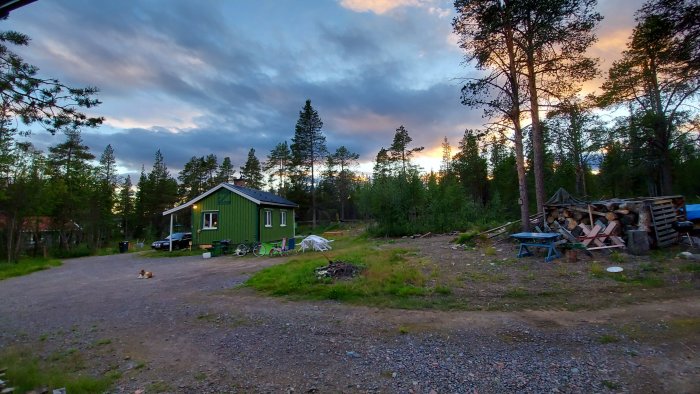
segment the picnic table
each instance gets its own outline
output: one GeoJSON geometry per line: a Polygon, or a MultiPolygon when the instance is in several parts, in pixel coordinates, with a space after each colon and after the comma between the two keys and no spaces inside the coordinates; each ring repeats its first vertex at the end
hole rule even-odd
{"type": "Polygon", "coordinates": [[[556,258],[562,257],[556,248],[556,242],[560,234],[556,233],[541,233],[521,232],[510,235],[511,237],[517,239],[520,243],[519,251],[517,257],[520,258],[526,256],[533,256],[532,252],[527,247],[541,247],[547,249],[547,254],[545,258],[545,262],[549,262],[556,258]]]}

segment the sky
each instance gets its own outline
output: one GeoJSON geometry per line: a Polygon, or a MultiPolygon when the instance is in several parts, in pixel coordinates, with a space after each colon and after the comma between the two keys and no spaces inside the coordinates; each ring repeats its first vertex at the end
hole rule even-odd
{"type": "MultiPolygon", "coordinates": [[[[299,112],[308,98],[319,113],[330,152],[343,145],[360,155],[360,171],[371,171],[371,163],[381,147],[389,147],[396,129],[403,124],[416,146],[426,147],[415,159],[426,171],[439,169],[442,141],[445,136],[455,148],[465,129],[483,126],[482,111],[460,105],[460,80],[476,71],[463,62],[464,58],[450,24],[455,14],[452,1],[426,0],[40,0],[12,12],[7,20],[0,21],[3,30],[16,30],[31,36],[30,46],[13,50],[40,69],[39,74],[75,87],[97,86],[101,105],[87,113],[106,117],[100,128],[82,130],[83,140],[97,157],[111,143],[121,172],[136,177],[143,165],[148,172],[159,148],[174,177],[191,157],[216,154],[220,162],[228,155],[236,167],[242,166],[251,147],[261,161],[278,142],[291,141],[299,112]]],[[[598,10],[605,18],[596,29],[598,40],[589,55],[599,58],[603,72],[621,53],[634,25],[634,13],[644,2],[640,0],[599,0],[598,10]]],[[[63,137],[35,130],[31,141],[42,149],[63,141],[63,137]]],[[[584,89],[594,90],[602,81],[589,82],[584,89]]]]}

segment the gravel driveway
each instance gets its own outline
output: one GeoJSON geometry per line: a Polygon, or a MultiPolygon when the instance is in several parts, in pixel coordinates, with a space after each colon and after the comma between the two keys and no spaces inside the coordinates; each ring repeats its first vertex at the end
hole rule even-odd
{"type": "Polygon", "coordinates": [[[182,392],[413,392],[417,393],[536,392],[696,392],[700,386],[699,335],[680,335],[669,321],[696,321],[700,315],[700,302],[695,298],[631,306],[626,308],[575,313],[562,311],[502,312],[454,312],[408,311],[348,306],[333,302],[300,302],[262,297],[245,288],[237,288],[253,271],[285,260],[223,257],[206,260],[196,257],[147,259],[133,254],[67,260],[63,266],[0,282],[0,346],[30,346],[42,354],[74,348],[87,359],[87,370],[97,375],[113,369],[122,373],[114,388],[114,392],[155,391],[182,392]],[[139,269],[155,272],[153,280],[136,279],[139,269]]]}

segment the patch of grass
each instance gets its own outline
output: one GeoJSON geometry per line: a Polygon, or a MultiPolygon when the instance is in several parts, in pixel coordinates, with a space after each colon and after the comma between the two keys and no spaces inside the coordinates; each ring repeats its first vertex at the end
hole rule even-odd
{"type": "Polygon", "coordinates": [[[64,387],[68,393],[84,394],[103,392],[107,391],[116,379],[114,375],[94,377],[78,373],[84,368],[84,361],[76,362],[78,359],[82,360],[82,356],[75,350],[54,353],[44,361],[27,350],[16,348],[11,348],[0,353],[0,365],[7,367],[6,380],[11,381],[17,392],[26,392],[36,388],[49,386],[49,390],[64,387]]]}
{"type": "Polygon", "coordinates": [[[680,266],[679,268],[681,272],[700,272],[700,263],[695,262],[691,262],[680,266]]]}
{"type": "Polygon", "coordinates": [[[625,262],[625,255],[623,254],[618,251],[613,251],[610,255],[610,260],[615,263],[620,264],[625,262]]]}
{"type": "Polygon", "coordinates": [[[641,263],[639,266],[639,270],[640,272],[649,273],[662,273],[664,272],[664,268],[660,265],[657,263],[641,263]]]}
{"type": "Polygon", "coordinates": [[[156,393],[169,392],[173,391],[172,387],[170,385],[163,381],[155,381],[148,385],[146,389],[147,394],[148,393],[156,393]]]}
{"type": "Polygon", "coordinates": [[[620,339],[616,336],[607,334],[603,334],[605,335],[601,335],[598,339],[598,342],[602,344],[616,343],[620,341],[620,339]]]}
{"type": "Polygon", "coordinates": [[[140,361],[136,363],[133,368],[134,370],[138,370],[144,368],[146,366],[146,362],[142,361],[140,361]]]}
{"type": "Polygon", "coordinates": [[[650,252],[650,257],[655,261],[660,262],[664,262],[670,260],[674,258],[677,251],[673,248],[664,248],[662,249],[652,249],[650,252]]]}
{"type": "Polygon", "coordinates": [[[224,326],[228,328],[234,328],[246,324],[247,320],[241,317],[228,315],[229,314],[221,315],[223,314],[202,313],[197,316],[197,320],[209,323],[218,326],[224,326]]]}
{"type": "Polygon", "coordinates": [[[624,274],[618,273],[611,274],[608,276],[616,281],[628,284],[628,285],[637,286],[648,288],[656,288],[663,287],[665,283],[664,279],[660,277],[653,275],[644,274],[643,272],[640,272],[635,275],[634,274],[629,276],[624,274]]]}
{"type": "Polygon", "coordinates": [[[404,335],[409,333],[410,331],[408,327],[403,325],[401,326],[399,326],[398,330],[400,334],[404,335]]]}
{"type": "Polygon", "coordinates": [[[618,390],[622,388],[622,386],[620,383],[608,380],[604,380],[601,382],[605,388],[612,390],[618,390]]]}
{"type": "Polygon", "coordinates": [[[105,338],[103,339],[97,340],[94,345],[101,346],[107,345],[112,343],[111,339],[105,338]]]}
{"type": "Polygon", "coordinates": [[[454,243],[474,247],[476,244],[476,240],[478,233],[477,231],[469,231],[464,233],[460,233],[456,239],[455,238],[454,243]]]}
{"type": "Polygon", "coordinates": [[[490,246],[486,248],[484,252],[486,256],[492,256],[496,255],[496,248],[492,246],[490,246]]]}
{"type": "Polygon", "coordinates": [[[115,381],[121,378],[122,374],[121,372],[115,369],[114,369],[105,373],[104,376],[109,379],[113,381],[115,381]]]}
{"type": "Polygon", "coordinates": [[[452,289],[446,286],[440,285],[439,285],[434,288],[435,293],[443,295],[448,295],[452,294],[452,289]]]}
{"type": "Polygon", "coordinates": [[[601,278],[605,276],[606,272],[605,270],[600,263],[593,261],[589,267],[589,272],[592,277],[597,278],[601,278]]]}
{"type": "Polygon", "coordinates": [[[361,274],[349,280],[316,279],[315,268],[329,263],[325,257],[316,253],[298,255],[286,263],[267,268],[253,275],[245,285],[271,295],[307,299],[327,299],[372,305],[413,308],[417,299],[430,295],[431,291],[426,286],[427,279],[421,268],[424,264],[414,256],[410,255],[411,250],[396,248],[381,250],[372,249],[369,241],[342,239],[334,243],[334,251],[328,254],[328,258],[352,263],[362,268],[361,274]]]}
{"type": "Polygon", "coordinates": [[[206,379],[207,377],[207,375],[203,372],[198,372],[194,374],[194,379],[198,381],[202,381],[206,379]]]}
{"type": "Polygon", "coordinates": [[[55,259],[48,259],[39,258],[35,259],[20,259],[20,262],[14,263],[0,262],[0,280],[6,279],[19,276],[27,275],[31,273],[62,265],[62,261],[55,259]]]}
{"type": "Polygon", "coordinates": [[[697,335],[698,332],[700,332],[700,318],[689,318],[685,319],[677,319],[669,321],[669,329],[674,337],[683,337],[697,335]]]}
{"type": "Polygon", "coordinates": [[[464,280],[468,280],[479,283],[498,283],[503,282],[508,278],[505,274],[498,272],[471,271],[470,272],[466,272],[459,276],[464,280]]]}
{"type": "Polygon", "coordinates": [[[514,288],[512,288],[508,290],[504,293],[504,296],[510,298],[525,298],[531,295],[529,292],[522,288],[518,287],[514,288]]]}

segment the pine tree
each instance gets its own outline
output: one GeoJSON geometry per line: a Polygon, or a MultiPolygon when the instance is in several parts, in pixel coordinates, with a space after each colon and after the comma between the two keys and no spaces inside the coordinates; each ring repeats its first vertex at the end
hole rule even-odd
{"type": "Polygon", "coordinates": [[[229,183],[233,181],[235,173],[230,157],[226,156],[223,160],[220,166],[217,173],[217,183],[229,183]]]}
{"type": "Polygon", "coordinates": [[[84,145],[79,130],[75,129],[65,130],[66,141],[49,148],[48,164],[50,169],[50,189],[55,202],[54,206],[53,219],[59,228],[59,247],[63,250],[69,250],[76,242],[80,241],[80,235],[79,227],[87,217],[88,210],[92,205],[90,201],[91,195],[90,191],[95,181],[89,161],[96,157],[89,152],[89,147],[84,145]]]}
{"type": "Polygon", "coordinates": [[[282,191],[286,190],[287,185],[287,180],[289,176],[289,169],[292,159],[292,154],[286,141],[276,145],[267,156],[267,159],[264,164],[263,170],[270,173],[270,185],[274,184],[276,178],[277,183],[277,189],[282,195],[282,191]]]}
{"type": "Polygon", "coordinates": [[[240,168],[241,178],[245,180],[247,186],[253,189],[261,189],[262,187],[263,176],[262,173],[261,164],[259,160],[255,155],[255,149],[251,148],[248,154],[247,159],[243,167],[240,168]]]}
{"type": "Polygon", "coordinates": [[[295,129],[295,134],[292,140],[291,149],[293,161],[293,165],[298,169],[310,176],[311,207],[312,215],[312,225],[315,229],[317,216],[316,207],[316,197],[315,189],[316,179],[315,174],[316,164],[321,163],[327,152],[326,145],[326,139],[321,130],[323,124],[317,112],[311,105],[311,101],[307,100],[299,116],[295,129]]]}
{"type": "Polygon", "coordinates": [[[506,2],[495,0],[455,0],[455,6],[458,15],[453,21],[453,30],[459,37],[460,47],[466,51],[466,61],[475,63],[477,69],[485,71],[485,75],[480,78],[469,78],[462,89],[462,104],[472,107],[484,108],[484,117],[489,119],[493,131],[512,138],[518,177],[520,215],[523,231],[529,231],[529,201],[524,149],[522,120],[524,101],[528,99],[526,86],[528,82],[521,70],[523,53],[516,44],[517,24],[513,17],[517,6],[514,2],[506,2]]]}
{"type": "Polygon", "coordinates": [[[422,151],[424,147],[409,148],[408,145],[412,142],[412,138],[408,134],[408,132],[402,124],[396,131],[393,142],[388,151],[392,161],[400,164],[401,173],[405,178],[407,168],[410,164],[410,160],[413,154],[413,153],[422,151]]]}
{"type": "Polygon", "coordinates": [[[453,162],[452,153],[452,149],[450,144],[446,136],[445,136],[442,143],[442,159],[440,169],[440,176],[444,178],[445,177],[452,173],[452,160],[453,162]]]}
{"type": "Polygon", "coordinates": [[[120,187],[116,211],[120,221],[120,225],[124,239],[131,239],[132,223],[132,217],[134,213],[134,193],[132,189],[133,187],[130,176],[127,175],[120,187]]]}
{"type": "Polygon", "coordinates": [[[155,161],[152,169],[148,176],[149,193],[144,195],[145,201],[145,213],[148,218],[150,228],[154,235],[159,239],[164,233],[165,227],[165,223],[162,212],[172,207],[177,200],[177,181],[171,177],[164,160],[162,153],[158,150],[155,155],[155,161]]]}
{"type": "Polygon", "coordinates": [[[339,168],[336,182],[337,186],[336,185],[340,209],[340,219],[342,220],[346,219],[346,207],[351,197],[351,192],[355,175],[351,169],[355,165],[359,159],[359,154],[350,151],[344,146],[340,146],[332,156],[333,160],[339,168]]]}
{"type": "Polygon", "coordinates": [[[481,157],[478,140],[483,135],[476,130],[467,129],[459,143],[459,152],[455,155],[453,167],[455,171],[458,175],[461,183],[467,192],[471,195],[472,199],[475,203],[485,204],[488,198],[488,185],[487,160],[481,157]]]}

